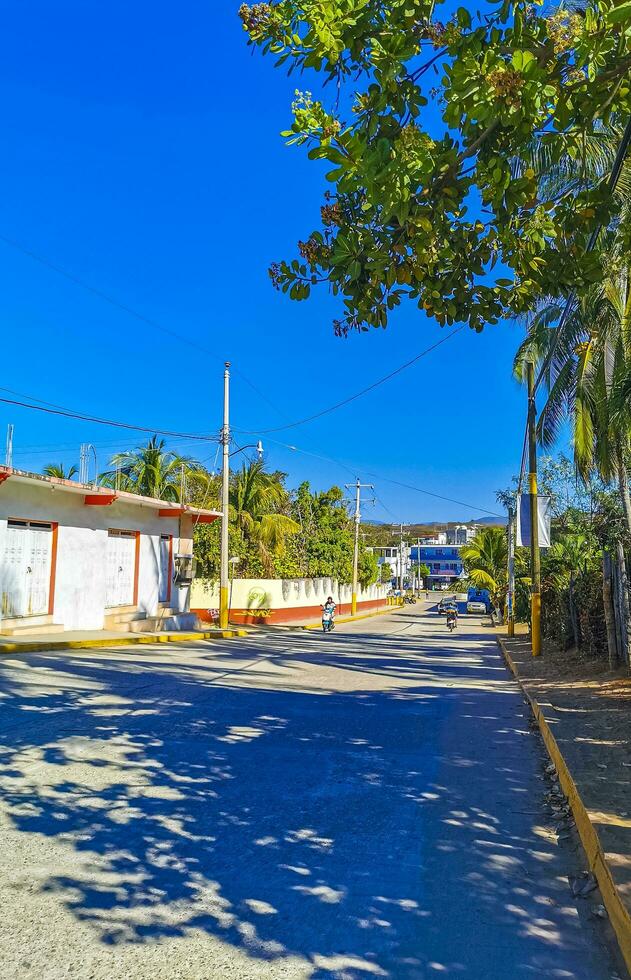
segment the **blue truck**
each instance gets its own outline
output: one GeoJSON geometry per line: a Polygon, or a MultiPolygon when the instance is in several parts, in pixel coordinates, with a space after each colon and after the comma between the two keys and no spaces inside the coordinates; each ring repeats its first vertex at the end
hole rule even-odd
{"type": "Polygon", "coordinates": [[[489,590],[475,588],[473,587],[468,589],[467,596],[467,611],[472,613],[481,612],[490,613],[492,606],[489,590]]]}

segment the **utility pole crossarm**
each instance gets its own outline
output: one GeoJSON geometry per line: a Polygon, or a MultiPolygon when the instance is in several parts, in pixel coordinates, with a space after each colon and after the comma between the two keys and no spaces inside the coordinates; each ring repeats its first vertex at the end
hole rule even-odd
{"type": "Polygon", "coordinates": [[[356,615],[357,611],[358,568],[359,546],[359,532],[361,517],[361,489],[374,489],[373,485],[369,484],[362,484],[358,478],[354,484],[345,484],[346,489],[355,488],[355,508],[354,521],[355,525],[354,538],[353,566],[352,585],[351,615],[356,615]]]}

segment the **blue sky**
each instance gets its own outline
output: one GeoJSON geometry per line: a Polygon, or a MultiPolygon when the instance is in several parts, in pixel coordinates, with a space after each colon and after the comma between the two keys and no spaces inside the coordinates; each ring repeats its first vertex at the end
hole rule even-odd
{"type": "MultiPolygon", "coordinates": [[[[220,424],[223,361],[234,362],[233,420],[236,427],[260,431],[313,413],[369,384],[444,335],[411,304],[397,314],[388,329],[336,340],[331,325],[338,304],[322,292],[306,303],[293,303],[272,289],[266,273],[271,260],[294,256],[296,241],[317,226],[324,184],[323,172],[299,149],[285,147],[278,133],[288,125],[295,83],[246,46],[235,3],[192,0],[176,8],[162,0],[91,4],[81,0],[16,4],[1,0],[0,67],[4,142],[0,165],[3,206],[0,221],[0,314],[5,340],[0,386],[91,414],[184,432],[216,431],[220,424]],[[3,242],[12,239],[173,332],[192,338],[198,349],[135,319],[3,242]]],[[[502,323],[477,336],[468,329],[392,381],[325,419],[264,439],[269,465],[289,472],[291,486],[307,478],[317,487],[349,481],[356,475],[375,484],[380,503],[364,514],[379,520],[447,520],[480,516],[478,512],[387,483],[388,478],[496,511],[494,490],[507,485],[519,465],[525,396],[510,376],[510,363],[521,334],[517,326],[502,323]],[[278,443],[294,445],[317,456],[303,455],[278,443]]],[[[38,470],[49,461],[76,462],[81,441],[95,442],[103,469],[110,453],[139,441],[119,431],[0,405],[0,444],[8,421],[15,424],[14,465],[38,470]]],[[[214,449],[182,443],[182,450],[213,462],[214,449]]]]}

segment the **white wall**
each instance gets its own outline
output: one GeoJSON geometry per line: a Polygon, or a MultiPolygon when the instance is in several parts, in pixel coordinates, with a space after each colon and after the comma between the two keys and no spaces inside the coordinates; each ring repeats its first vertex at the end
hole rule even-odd
{"type": "MultiPolygon", "coordinates": [[[[236,609],[261,608],[266,609],[286,609],[307,606],[317,606],[323,603],[330,594],[337,603],[350,603],[352,590],[350,585],[341,584],[329,578],[315,579],[235,579],[232,584],[231,608],[236,609]]],[[[208,584],[201,580],[194,580],[191,594],[191,609],[213,609],[218,607],[219,601],[218,585],[208,588],[208,584]]],[[[358,602],[385,598],[388,591],[388,586],[372,585],[365,589],[358,587],[358,602]]]]}
{"type": "MultiPolygon", "coordinates": [[[[7,518],[39,520],[58,523],[58,544],[53,621],[69,629],[101,629],[104,621],[107,532],[109,528],[141,532],[138,586],[138,609],[154,616],[158,606],[159,572],[159,543],[161,534],[172,534],[174,538],[173,555],[180,551],[179,518],[159,518],[156,509],[119,500],[108,506],[85,506],[83,495],[66,492],[45,483],[38,487],[8,479],[0,488],[0,562],[4,553],[7,518]]],[[[178,612],[184,609],[185,591],[173,586],[171,604],[178,612]]]]}

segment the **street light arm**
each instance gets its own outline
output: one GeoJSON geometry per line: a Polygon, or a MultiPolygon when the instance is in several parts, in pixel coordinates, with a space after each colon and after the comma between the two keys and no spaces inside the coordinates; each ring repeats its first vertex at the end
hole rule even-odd
{"type": "Polygon", "coordinates": [[[255,449],[261,458],[263,454],[263,447],[261,441],[256,444],[252,444],[241,447],[234,450],[228,454],[230,458],[235,455],[243,452],[248,449],[255,449]]]}

